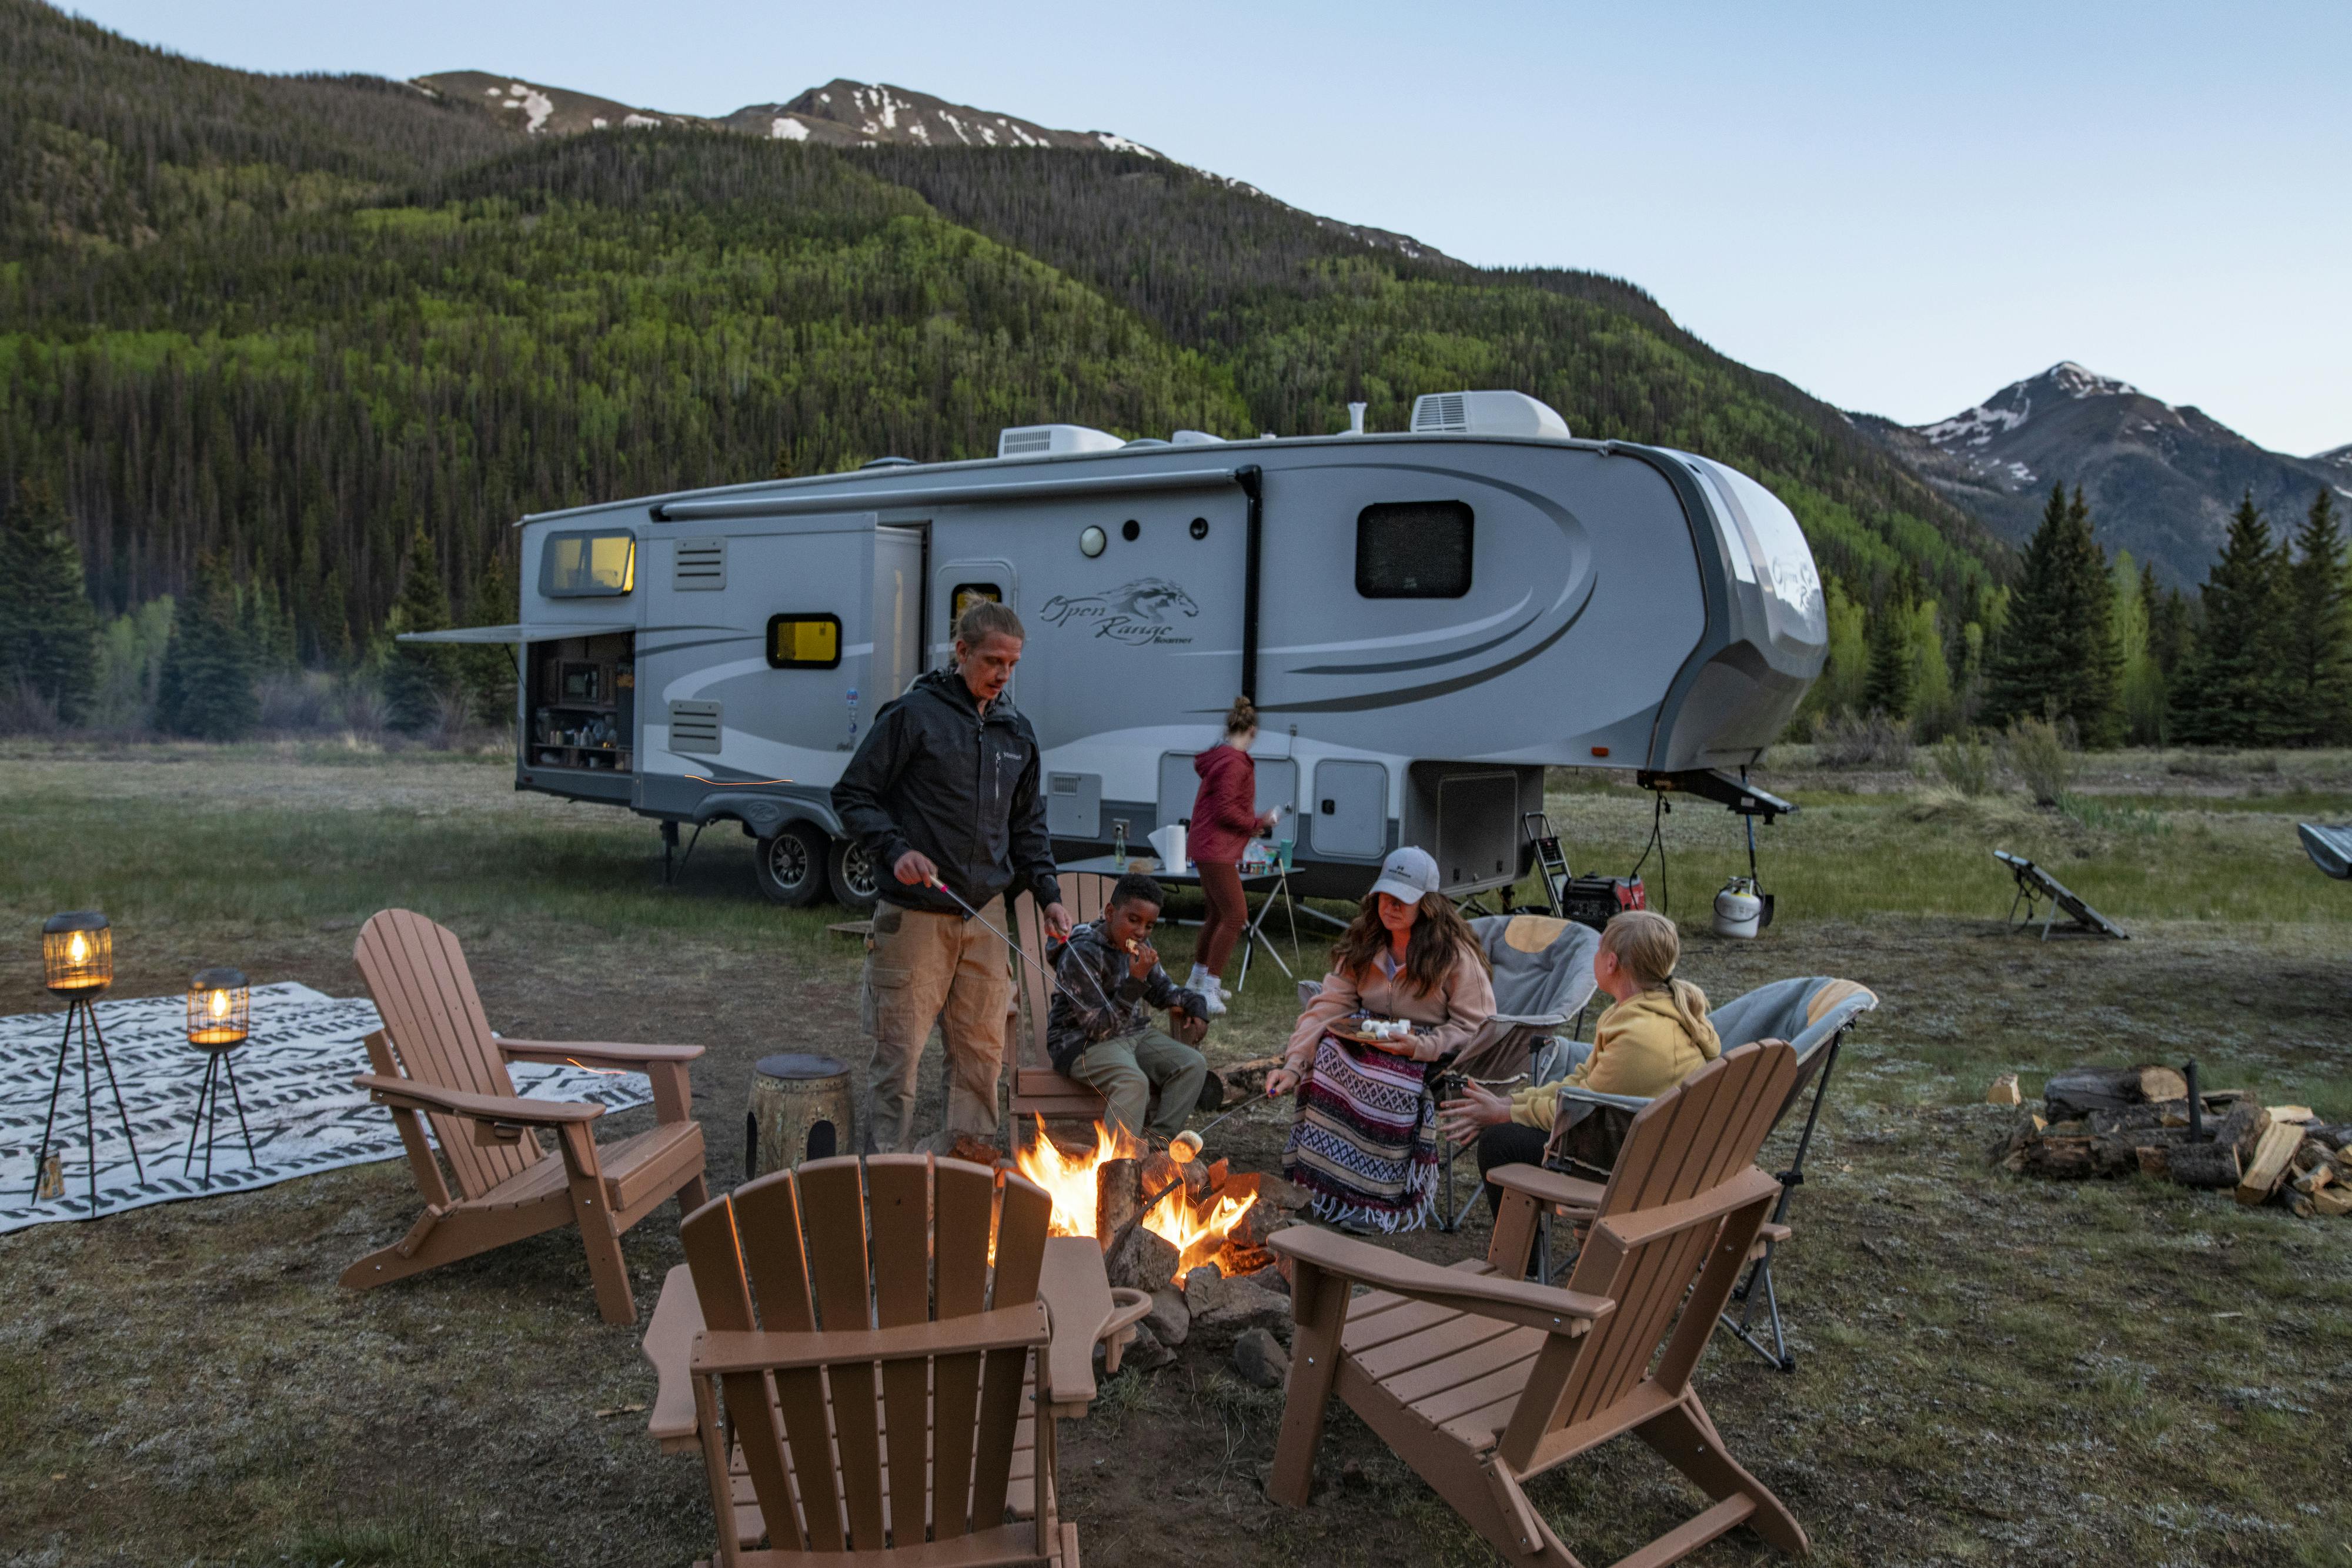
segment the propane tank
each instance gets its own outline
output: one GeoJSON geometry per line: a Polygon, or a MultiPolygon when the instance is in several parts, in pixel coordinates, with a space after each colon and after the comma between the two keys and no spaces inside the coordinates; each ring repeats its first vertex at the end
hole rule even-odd
{"type": "Polygon", "coordinates": [[[1727,881],[1714,901],[1713,930],[1717,936],[1737,938],[1753,938],[1758,936],[1763,905],[1753,878],[1735,875],[1727,881]]]}

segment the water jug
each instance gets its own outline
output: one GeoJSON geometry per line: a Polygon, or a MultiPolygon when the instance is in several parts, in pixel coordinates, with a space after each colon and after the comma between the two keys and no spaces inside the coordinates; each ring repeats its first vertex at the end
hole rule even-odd
{"type": "Polygon", "coordinates": [[[1758,934],[1763,905],[1752,878],[1735,876],[1729,879],[1714,901],[1713,930],[1718,936],[1753,939],[1758,934]]]}

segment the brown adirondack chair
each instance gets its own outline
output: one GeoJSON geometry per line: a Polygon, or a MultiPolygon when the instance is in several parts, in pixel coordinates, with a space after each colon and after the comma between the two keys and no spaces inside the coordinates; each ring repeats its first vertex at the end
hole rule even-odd
{"type": "Polygon", "coordinates": [[[702,1047],[502,1040],[490,1030],[455,934],[412,911],[383,910],[362,928],[353,955],[385,1028],[366,1037],[373,1072],[352,1081],[392,1112],[426,1208],[403,1239],[356,1261],[341,1278],[345,1287],[367,1289],[572,1223],[582,1232],[600,1312],[606,1322],[634,1322],[636,1313],[618,1237],[674,1193],[687,1210],[706,1203],[703,1136],[691,1114],[688,1065],[702,1047]],[[600,1146],[590,1130],[603,1105],[518,1098],[507,1068],[511,1061],[551,1062],[647,1073],[659,1122],[646,1132],[600,1146]],[[458,1189],[454,1197],[418,1120],[426,1117],[458,1189]],[[561,1158],[549,1158],[534,1134],[542,1127],[556,1134],[561,1158]]]}
{"type": "Polygon", "coordinates": [[[1076,1525],[1059,1520],[1055,1496],[1052,1324],[1040,1288],[1052,1203],[1045,1190],[1012,1172],[919,1155],[816,1160],[759,1179],[699,1208],[683,1223],[682,1240],[707,1326],[694,1340],[691,1366],[701,1449],[719,1526],[719,1561],[729,1568],[802,1568],[853,1563],[863,1568],[971,1568],[1013,1563],[1078,1568],[1076,1525]],[[766,1551],[744,1545],[764,1531],[766,1551]]]}
{"type": "Polygon", "coordinates": [[[1269,1494],[1295,1507],[1307,1504],[1328,1399],[1335,1391],[1510,1563],[1564,1568],[1580,1564],[1525,1497],[1526,1481],[1630,1430],[1717,1500],[1694,1518],[1620,1561],[1617,1568],[1661,1568],[1744,1522],[1786,1552],[1806,1553],[1810,1543],[1790,1511],[1731,1456],[1689,1380],[1780,1186],[1749,1162],[1796,1067],[1786,1043],[1759,1042],[1727,1052],[1636,1116],[1598,1216],[1566,1289],[1529,1282],[1479,1260],[1444,1269],[1334,1233],[1297,1227],[1268,1243],[1291,1262],[1297,1338],[1269,1494]],[[1355,1281],[1374,1289],[1351,1301],[1355,1281]]]}
{"type": "MultiPolygon", "coordinates": [[[[1045,974],[1016,957],[1012,960],[1027,1025],[1020,1030],[1009,1106],[1015,1147],[1033,1116],[1092,1122],[1101,1118],[1107,1103],[1095,1089],[1054,1071],[1046,1049],[1048,1014],[1055,988],[1045,974]]],[[[1083,924],[1097,918],[1107,904],[1116,879],[1097,873],[1069,873],[1059,877],[1064,902],[1075,923],[1083,924]]],[[[1042,910],[1034,897],[1023,896],[1016,903],[1013,935],[1024,953],[1051,969],[1042,910]]]]}

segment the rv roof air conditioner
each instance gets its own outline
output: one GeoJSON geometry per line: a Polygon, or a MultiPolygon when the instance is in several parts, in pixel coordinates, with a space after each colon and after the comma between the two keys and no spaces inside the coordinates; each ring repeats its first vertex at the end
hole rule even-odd
{"type": "Polygon", "coordinates": [[[1000,434],[998,457],[1009,457],[1114,451],[1127,444],[1121,438],[1104,431],[1066,423],[1055,423],[1003,429],[1000,434]]]}
{"type": "Polygon", "coordinates": [[[1201,444],[1223,444],[1225,439],[1209,433],[1193,429],[1177,429],[1172,435],[1172,444],[1180,446],[1201,444]]]}
{"type": "Polygon", "coordinates": [[[1421,395],[1415,399],[1410,428],[1412,433],[1570,440],[1570,431],[1563,418],[1549,406],[1523,393],[1507,391],[1474,391],[1421,395]]]}

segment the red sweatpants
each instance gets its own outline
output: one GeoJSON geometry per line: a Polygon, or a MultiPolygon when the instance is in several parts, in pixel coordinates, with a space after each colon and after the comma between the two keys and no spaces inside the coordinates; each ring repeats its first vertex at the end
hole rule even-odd
{"type": "Polygon", "coordinates": [[[1247,916],[1237,862],[1199,862],[1197,868],[1207,909],[1196,946],[1196,956],[1213,976],[1221,976],[1234,946],[1246,929],[1247,916]]]}

